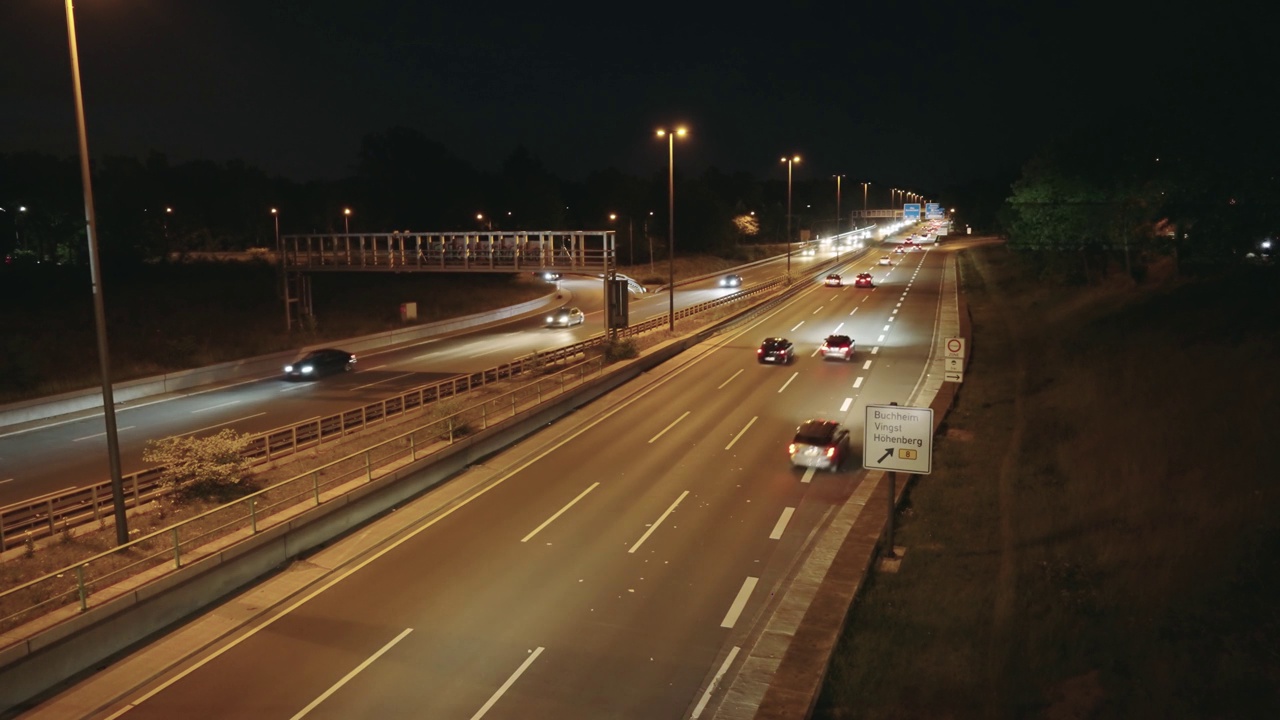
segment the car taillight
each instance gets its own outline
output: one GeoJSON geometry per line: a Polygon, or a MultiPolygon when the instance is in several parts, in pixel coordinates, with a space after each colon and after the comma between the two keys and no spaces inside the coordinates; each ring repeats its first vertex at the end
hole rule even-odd
{"type": "Polygon", "coordinates": [[[833,458],[835,454],[836,450],[836,446],[829,446],[826,451],[826,458],[833,458]]]}
{"type": "Polygon", "coordinates": [[[791,443],[788,447],[789,454],[795,455],[794,454],[796,453],[797,447],[795,443],[791,443]]]}
{"type": "Polygon", "coordinates": [[[762,355],[764,351],[763,348],[759,348],[758,347],[757,352],[758,355],[762,355]]]}

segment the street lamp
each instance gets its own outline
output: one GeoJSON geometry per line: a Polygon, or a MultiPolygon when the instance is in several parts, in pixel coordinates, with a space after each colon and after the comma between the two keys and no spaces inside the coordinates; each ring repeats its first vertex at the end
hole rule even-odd
{"type": "Polygon", "coordinates": [[[286,315],[286,331],[291,333],[291,322],[286,271],[285,266],[285,256],[279,230],[279,210],[272,206],[270,213],[273,219],[277,253],[278,274],[281,285],[281,295],[283,299],[286,315]]]}
{"type": "Polygon", "coordinates": [[[800,156],[796,155],[792,157],[782,157],[781,162],[787,163],[788,173],[787,212],[786,233],[787,255],[787,264],[786,281],[789,286],[791,279],[791,230],[792,208],[792,173],[793,165],[801,161],[800,156]]]}
{"type": "Polygon", "coordinates": [[[836,219],[835,234],[837,237],[836,241],[838,246],[839,239],[841,214],[840,210],[841,204],[841,180],[846,176],[842,174],[832,175],[837,181],[837,188],[836,219]]]}
{"type": "Polygon", "coordinates": [[[867,198],[868,188],[871,183],[869,182],[861,182],[864,189],[864,221],[866,220],[867,206],[867,198]]]}
{"type": "Polygon", "coordinates": [[[348,207],[343,209],[344,229],[344,234],[349,234],[349,219],[352,214],[352,210],[348,207]]]}
{"type": "Polygon", "coordinates": [[[687,133],[686,127],[678,127],[673,130],[659,129],[655,132],[659,138],[664,137],[668,138],[669,172],[668,194],[669,240],[668,252],[669,258],[669,330],[674,331],[674,149],[674,140],[676,136],[684,137],[687,133]]]}
{"type": "MultiPolygon", "coordinates": [[[[630,266],[634,267],[634,254],[633,229],[633,219],[630,215],[627,216],[628,224],[628,234],[629,262],[630,266]]],[[[615,213],[609,213],[609,219],[611,223],[617,220],[619,216],[615,213]]]]}
{"type": "Polygon", "coordinates": [[[65,5],[79,147],[81,176],[85,207],[88,245],[98,353],[102,385],[104,420],[113,498],[117,543],[122,545],[128,542],[128,534],[120,456],[111,377],[100,265],[98,254],[96,220],[94,209],[86,131],[72,0],[65,0],[65,5]]]}
{"type": "Polygon", "coordinates": [[[643,225],[643,231],[648,243],[648,247],[651,270],[651,274],[656,274],[656,271],[654,263],[654,255],[653,240],[648,230],[648,225],[649,221],[654,215],[654,211],[649,211],[647,217],[645,217],[643,225]]]}

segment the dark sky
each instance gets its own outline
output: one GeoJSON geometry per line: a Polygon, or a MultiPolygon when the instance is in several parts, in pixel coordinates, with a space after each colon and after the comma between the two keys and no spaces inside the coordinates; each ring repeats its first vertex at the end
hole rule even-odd
{"type": "MultiPolygon", "coordinates": [[[[1022,161],[1049,135],[1134,111],[1164,108],[1213,132],[1233,133],[1231,118],[1253,121],[1279,104],[1270,20],[1229,2],[1199,8],[1173,3],[1023,2],[727,3],[595,3],[587,5],[410,0],[81,0],[76,9],[90,146],[95,155],[164,152],[173,160],[238,158],[296,180],[338,177],[353,165],[362,135],[400,124],[417,128],[480,169],[495,170],[518,144],[524,144],[555,173],[573,179],[609,166],[644,175],[665,166],[665,147],[651,134],[660,123],[686,122],[693,134],[678,150],[677,163],[695,171],[713,165],[763,176],[783,172],[777,158],[796,151],[806,159],[796,172],[814,176],[834,174],[926,190],[983,176],[1022,161]]],[[[72,156],[76,150],[63,2],[56,0],[1,0],[0,10],[0,151],[37,150],[72,156]]]]}

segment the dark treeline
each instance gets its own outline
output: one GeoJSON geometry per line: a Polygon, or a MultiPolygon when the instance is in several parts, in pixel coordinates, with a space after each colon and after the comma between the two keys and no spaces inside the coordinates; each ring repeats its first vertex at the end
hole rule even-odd
{"type": "MultiPolygon", "coordinates": [[[[617,229],[621,248],[629,236],[640,253],[647,253],[646,231],[654,239],[655,250],[665,247],[667,232],[667,174],[665,166],[642,178],[609,168],[573,183],[556,177],[523,146],[513,150],[498,173],[481,172],[440,144],[411,129],[399,127],[365,137],[351,175],[340,180],[302,183],[269,175],[247,163],[196,161],[175,164],[157,152],[144,159],[117,156],[95,159],[92,167],[100,249],[106,260],[158,260],[174,253],[274,248],[273,208],[278,208],[281,234],[344,231],[343,208],[351,208],[350,232],[588,229],[617,229]]],[[[19,153],[0,156],[0,251],[17,259],[82,265],[87,259],[78,159],[19,153]]],[[[709,169],[692,178],[676,166],[676,243],[687,253],[720,253],[741,242],[782,240],[786,224],[786,181],[777,179],[761,181],[747,174],[709,169]],[[735,223],[733,218],[753,215],[755,222],[735,223]]],[[[835,229],[835,186],[830,180],[796,179],[793,189],[793,227],[827,235],[835,229]]],[[[852,197],[845,197],[844,211],[853,207],[852,197]]]]}

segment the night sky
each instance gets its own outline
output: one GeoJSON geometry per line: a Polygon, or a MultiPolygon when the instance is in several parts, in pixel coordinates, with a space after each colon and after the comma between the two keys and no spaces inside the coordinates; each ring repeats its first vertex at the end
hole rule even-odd
{"type": "MultiPolygon", "coordinates": [[[[931,189],[1015,170],[1049,136],[1119,117],[1152,112],[1174,118],[1203,137],[1232,138],[1243,147],[1273,127],[1278,99],[1274,29],[1260,4],[1247,13],[1232,3],[1209,3],[1207,9],[1169,3],[966,2],[717,4],[719,11],[690,4],[597,4],[543,8],[537,3],[296,0],[80,0],[76,12],[90,145],[93,155],[166,153],[172,161],[238,159],[296,180],[338,178],[354,165],[362,135],[400,125],[417,128],[481,170],[494,170],[520,143],[567,180],[610,166],[643,175],[665,167],[665,147],[652,133],[659,124],[686,122],[693,135],[678,148],[677,164],[694,171],[711,166],[769,177],[784,172],[777,159],[786,152],[803,154],[798,177],[840,174],[881,184],[931,189]]],[[[0,152],[35,150],[71,157],[76,151],[63,2],[56,0],[3,0],[0,4],[0,152]]]]}

